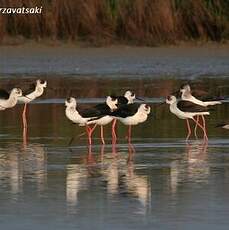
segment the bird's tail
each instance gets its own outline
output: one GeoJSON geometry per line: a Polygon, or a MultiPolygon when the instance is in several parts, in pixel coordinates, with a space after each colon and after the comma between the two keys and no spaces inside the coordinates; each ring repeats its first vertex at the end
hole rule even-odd
{"type": "Polygon", "coordinates": [[[220,123],[215,126],[216,128],[220,128],[229,129],[229,125],[227,123],[223,122],[220,123]]]}

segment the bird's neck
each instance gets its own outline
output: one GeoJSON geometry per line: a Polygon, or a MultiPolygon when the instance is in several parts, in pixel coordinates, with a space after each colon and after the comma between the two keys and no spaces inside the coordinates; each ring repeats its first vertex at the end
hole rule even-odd
{"type": "Polygon", "coordinates": [[[35,91],[37,95],[42,95],[44,91],[44,88],[41,86],[36,86],[36,87],[35,91]]]}
{"type": "Polygon", "coordinates": [[[184,99],[182,100],[189,99],[192,97],[191,93],[187,91],[188,92],[184,92],[183,91],[182,96],[181,98],[184,99]]]}
{"type": "Polygon", "coordinates": [[[12,105],[15,105],[17,102],[18,97],[14,94],[10,94],[9,98],[7,100],[8,103],[12,105]]]}
{"type": "Polygon", "coordinates": [[[173,102],[175,103],[170,104],[170,110],[172,113],[176,113],[177,111],[177,102],[173,102]]]}

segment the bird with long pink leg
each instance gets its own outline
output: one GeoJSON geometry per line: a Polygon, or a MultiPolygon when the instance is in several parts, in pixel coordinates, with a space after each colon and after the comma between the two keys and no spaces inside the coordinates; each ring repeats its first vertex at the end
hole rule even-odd
{"type": "MultiPolygon", "coordinates": [[[[189,84],[184,84],[180,89],[181,95],[181,99],[184,101],[189,101],[195,104],[205,107],[218,105],[223,103],[222,102],[223,98],[221,97],[210,96],[206,96],[206,92],[205,91],[193,90],[193,93],[189,84]],[[194,96],[195,94],[200,95],[202,95],[201,99],[198,98],[194,96]]],[[[206,129],[206,124],[205,117],[203,115],[199,116],[197,116],[197,121],[199,122],[201,116],[202,119],[202,123],[205,129],[206,129]]],[[[195,126],[194,132],[196,137],[197,137],[197,123],[195,126]]]]}
{"type": "Polygon", "coordinates": [[[189,119],[194,121],[195,124],[197,124],[197,126],[201,128],[204,134],[204,140],[207,141],[208,139],[206,131],[206,128],[198,122],[195,118],[197,116],[203,116],[210,115],[209,108],[208,108],[204,106],[198,105],[192,102],[183,100],[177,100],[177,98],[175,96],[171,95],[166,98],[166,103],[169,104],[169,108],[171,113],[175,114],[178,118],[183,119],[185,119],[187,124],[188,132],[186,139],[187,142],[191,134],[191,128],[189,123],[189,119]]]}
{"type": "Polygon", "coordinates": [[[29,89],[23,91],[23,95],[22,96],[18,98],[18,102],[24,103],[24,107],[22,115],[23,123],[23,128],[26,129],[27,129],[27,120],[26,116],[28,103],[32,102],[34,100],[44,94],[44,90],[47,86],[47,81],[45,81],[38,79],[35,84],[30,85],[29,89]]]}
{"type": "Polygon", "coordinates": [[[105,143],[104,139],[103,126],[109,124],[113,119],[114,118],[108,115],[109,114],[113,111],[118,108],[117,105],[117,99],[114,99],[109,96],[108,96],[105,103],[98,104],[90,108],[81,110],[77,105],[76,99],[72,97],[68,98],[65,102],[66,109],[65,110],[66,117],[74,123],[79,125],[80,126],[85,126],[88,137],[88,142],[90,146],[92,143],[92,135],[97,125],[101,126],[101,140],[104,145],[105,143]],[[91,129],[90,125],[94,125],[91,129]]]}
{"type": "Polygon", "coordinates": [[[142,104],[132,103],[134,104],[130,104],[122,105],[116,110],[109,115],[113,116],[116,120],[117,119],[122,123],[125,125],[129,126],[127,138],[128,138],[128,142],[131,143],[131,140],[132,126],[137,125],[146,121],[151,110],[150,106],[149,106],[146,104],[142,104]]]}
{"type": "MultiPolygon", "coordinates": [[[[110,96],[114,99],[117,99],[118,101],[118,107],[125,105],[133,104],[135,99],[142,101],[145,101],[142,98],[136,97],[135,93],[131,92],[133,91],[127,90],[123,96],[116,96],[114,95],[110,96]]],[[[116,127],[117,119],[115,118],[113,119],[112,128],[112,143],[115,144],[116,144],[117,138],[116,131],[116,127]]]]}

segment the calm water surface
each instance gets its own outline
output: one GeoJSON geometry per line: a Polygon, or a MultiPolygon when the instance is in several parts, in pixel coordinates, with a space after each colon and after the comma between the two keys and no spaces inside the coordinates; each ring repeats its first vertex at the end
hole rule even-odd
{"type": "MultiPolygon", "coordinates": [[[[217,106],[208,119],[209,143],[205,144],[200,140],[191,139],[188,144],[184,141],[186,133],[183,121],[170,114],[166,105],[158,106],[164,97],[180,86],[185,80],[173,78],[167,79],[161,78],[155,79],[139,77],[116,79],[111,77],[106,79],[102,78],[78,77],[70,76],[66,78],[54,76],[48,78],[49,87],[45,95],[35,103],[29,105],[29,125],[27,142],[23,142],[23,134],[21,120],[22,105],[0,113],[0,197],[1,201],[0,210],[0,229],[19,229],[23,230],[32,229],[228,229],[229,223],[228,215],[229,211],[229,132],[214,127],[220,121],[227,120],[229,110],[227,99],[222,106],[217,106]],[[101,101],[103,96],[116,92],[123,92],[127,89],[131,89],[144,98],[152,106],[152,113],[147,122],[143,124],[133,128],[133,136],[132,145],[128,145],[125,136],[127,129],[122,125],[118,124],[118,134],[119,138],[117,146],[111,146],[110,126],[105,128],[106,142],[105,146],[100,145],[98,129],[95,134],[93,145],[89,149],[85,136],[78,137],[85,129],[72,125],[64,116],[64,97],[71,95],[77,97],[80,103],[88,106],[93,103],[101,101]],[[74,142],[68,147],[68,143],[72,135],[76,135],[74,142]]],[[[202,78],[193,80],[193,86],[209,89],[211,93],[227,96],[229,92],[229,78],[202,78]]],[[[22,77],[19,82],[17,77],[1,79],[1,87],[9,88],[22,82],[31,83],[36,77],[22,77]]]]}

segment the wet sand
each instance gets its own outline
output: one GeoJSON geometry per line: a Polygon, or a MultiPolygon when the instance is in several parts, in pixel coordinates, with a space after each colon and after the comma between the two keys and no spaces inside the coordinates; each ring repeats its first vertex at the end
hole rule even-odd
{"type": "Polygon", "coordinates": [[[81,48],[72,45],[50,46],[35,44],[27,44],[16,46],[0,46],[0,75],[8,77],[13,74],[26,75],[37,74],[80,75],[113,75],[117,76],[124,75],[132,75],[165,76],[171,76],[193,78],[204,75],[223,76],[229,76],[229,44],[211,44],[200,46],[183,46],[157,47],[153,48],[145,47],[116,46],[101,48],[81,48]]]}

